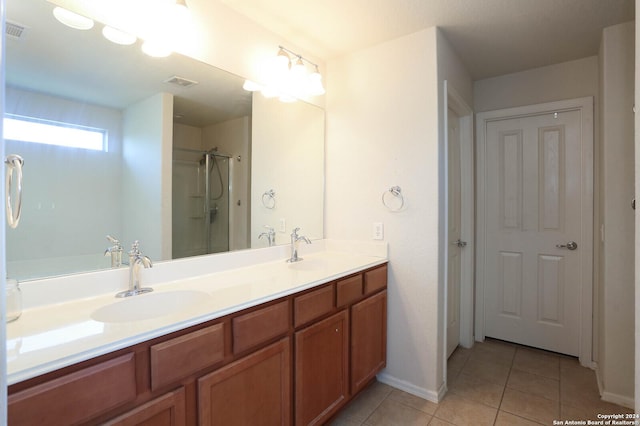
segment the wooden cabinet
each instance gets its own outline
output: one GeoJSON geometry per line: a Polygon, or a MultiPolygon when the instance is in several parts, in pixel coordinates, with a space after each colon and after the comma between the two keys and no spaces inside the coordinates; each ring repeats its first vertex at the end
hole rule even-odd
{"type": "Polygon", "coordinates": [[[386,364],[386,321],[387,291],[385,290],[351,306],[351,391],[353,395],[361,390],[386,364]]]}
{"type": "Polygon", "coordinates": [[[186,426],[185,395],[184,388],[180,388],[172,392],[170,392],[105,423],[103,424],[107,426],[186,426]]]}
{"type": "Polygon", "coordinates": [[[295,374],[295,415],[296,425],[312,425],[321,424],[336,412],[339,407],[348,397],[348,355],[349,335],[347,311],[344,310],[328,318],[305,328],[295,333],[295,353],[296,357],[295,374]]]}
{"type": "Polygon", "coordinates": [[[128,353],[56,378],[12,394],[8,398],[8,420],[10,425],[67,425],[81,423],[116,407],[135,400],[136,396],[135,365],[135,357],[133,353],[128,353]]]}
{"type": "Polygon", "coordinates": [[[201,425],[300,426],[325,424],[350,399],[366,386],[386,364],[386,337],[387,267],[382,265],[303,291],[144,342],[9,386],[8,418],[10,425],[63,425],[74,424],[143,425],[201,425]]]}
{"type": "Polygon", "coordinates": [[[225,426],[240,425],[263,426],[281,425],[286,426],[291,424],[291,379],[290,340],[288,337],[203,377],[198,380],[198,400],[199,424],[206,426],[225,426]]]}

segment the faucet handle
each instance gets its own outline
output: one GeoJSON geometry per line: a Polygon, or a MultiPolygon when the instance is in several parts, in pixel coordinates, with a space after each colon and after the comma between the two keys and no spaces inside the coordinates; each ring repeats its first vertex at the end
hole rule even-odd
{"type": "Polygon", "coordinates": [[[297,233],[300,229],[301,228],[297,227],[295,228],[294,228],[291,234],[292,237],[296,237],[298,236],[297,233]]]}
{"type": "Polygon", "coordinates": [[[141,252],[139,248],[139,241],[137,240],[135,240],[132,245],[131,252],[130,250],[129,255],[136,256],[140,256],[141,254],[141,252]]]}

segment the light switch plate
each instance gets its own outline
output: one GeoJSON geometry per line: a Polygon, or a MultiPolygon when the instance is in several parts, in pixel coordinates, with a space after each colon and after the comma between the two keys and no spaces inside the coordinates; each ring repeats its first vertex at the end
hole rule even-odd
{"type": "Polygon", "coordinates": [[[375,222],[377,223],[373,223],[373,239],[376,240],[383,240],[384,238],[384,227],[383,223],[379,222],[375,222]]]}
{"type": "Polygon", "coordinates": [[[284,233],[286,232],[286,219],[284,218],[280,218],[279,223],[279,232],[284,233]]]}

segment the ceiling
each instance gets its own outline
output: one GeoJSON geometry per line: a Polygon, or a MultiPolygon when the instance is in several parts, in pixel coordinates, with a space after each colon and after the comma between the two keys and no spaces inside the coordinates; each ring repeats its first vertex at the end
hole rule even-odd
{"type": "Polygon", "coordinates": [[[289,41],[326,60],[368,47],[430,27],[437,26],[441,28],[474,80],[481,79],[591,56],[598,53],[602,28],[634,19],[634,0],[315,0],[219,0],[227,5],[289,41]]]}

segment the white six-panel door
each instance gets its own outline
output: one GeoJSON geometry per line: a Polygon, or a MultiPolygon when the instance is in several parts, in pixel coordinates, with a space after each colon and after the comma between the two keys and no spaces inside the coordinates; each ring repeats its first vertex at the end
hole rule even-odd
{"type": "Polygon", "coordinates": [[[451,355],[458,345],[460,341],[460,290],[462,270],[461,252],[465,247],[462,241],[461,222],[462,196],[461,185],[461,147],[459,117],[454,111],[448,108],[448,220],[448,237],[449,241],[447,266],[448,270],[447,279],[447,356],[451,355]]]}
{"type": "Polygon", "coordinates": [[[591,138],[585,138],[583,109],[552,109],[524,115],[508,116],[484,121],[482,154],[479,158],[483,163],[483,230],[481,268],[484,336],[492,337],[576,356],[581,355],[585,329],[585,291],[590,291],[591,270],[591,242],[592,210],[584,211],[593,188],[585,188],[592,173],[585,161],[585,143],[591,143],[591,138]]]}

